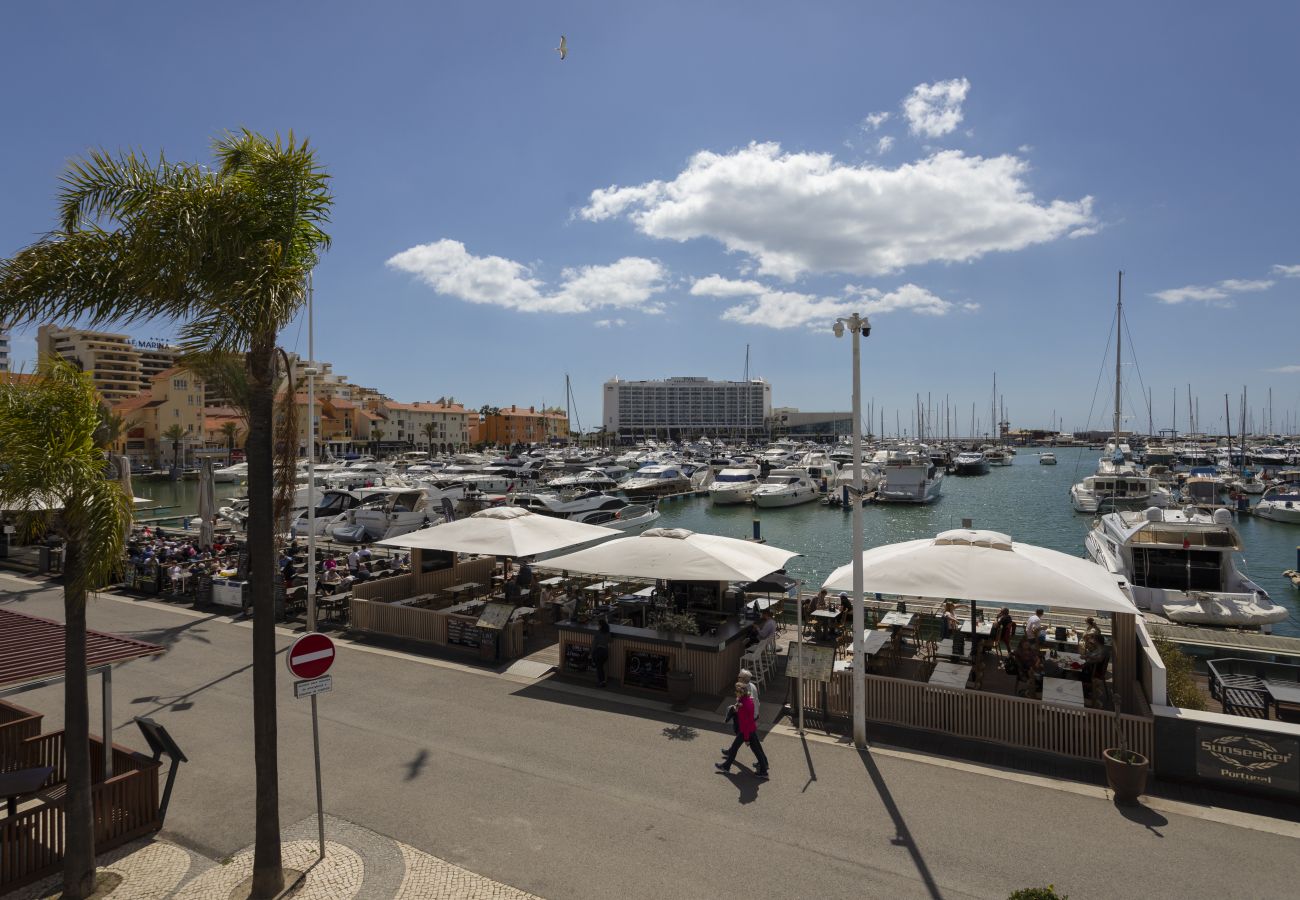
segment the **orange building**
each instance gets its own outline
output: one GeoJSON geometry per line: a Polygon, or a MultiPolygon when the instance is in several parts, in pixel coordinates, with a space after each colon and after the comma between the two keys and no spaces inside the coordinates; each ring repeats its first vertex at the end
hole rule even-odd
{"type": "Polygon", "coordinates": [[[477,429],[471,428],[471,433],[477,431],[477,437],[470,438],[473,443],[506,446],[525,444],[546,443],[551,436],[559,436],[560,431],[567,438],[567,420],[563,415],[552,412],[538,411],[532,406],[525,409],[512,405],[493,414],[485,416],[477,429]],[[563,425],[558,424],[562,419],[563,425]]]}

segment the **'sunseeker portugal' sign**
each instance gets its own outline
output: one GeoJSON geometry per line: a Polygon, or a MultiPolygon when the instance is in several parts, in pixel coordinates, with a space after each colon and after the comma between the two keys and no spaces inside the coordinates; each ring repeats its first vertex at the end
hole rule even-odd
{"type": "Polygon", "coordinates": [[[1197,773],[1200,777],[1242,785],[1254,785],[1300,794],[1300,741],[1284,736],[1249,733],[1204,725],[1196,728],[1196,757],[1197,773]]]}

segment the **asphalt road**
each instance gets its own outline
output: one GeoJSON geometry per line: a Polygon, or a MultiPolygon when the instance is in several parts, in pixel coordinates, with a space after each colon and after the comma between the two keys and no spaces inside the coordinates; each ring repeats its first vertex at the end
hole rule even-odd
{"type": "MultiPolygon", "coordinates": [[[[482,674],[439,667],[393,654],[343,647],[334,666],[335,691],[320,698],[326,811],[493,878],[550,898],[851,897],[1005,897],[1015,888],[1052,883],[1073,898],[1179,896],[1193,898],[1294,896],[1295,828],[1279,834],[1150,808],[1125,813],[1095,794],[899,754],[858,752],[848,747],[772,734],[765,742],[774,777],[761,783],[746,770],[726,777],[711,770],[729,736],[723,727],[482,674]]],[[[130,718],[148,714],[165,724],[192,761],[181,769],[164,834],[219,860],[252,841],[251,628],[222,619],[101,597],[90,603],[90,626],[167,645],[167,655],[121,665],[113,674],[117,742],[145,747],[130,718]]],[[[314,813],[309,703],[293,699],[288,675],[281,669],[280,717],[282,823],[290,823],[314,813]]],[[[19,611],[61,619],[61,595],[0,575],[0,602],[19,611]]],[[[47,713],[47,727],[58,727],[62,688],[43,688],[12,699],[47,713]]],[[[92,695],[92,723],[98,723],[98,695],[92,695]]]]}

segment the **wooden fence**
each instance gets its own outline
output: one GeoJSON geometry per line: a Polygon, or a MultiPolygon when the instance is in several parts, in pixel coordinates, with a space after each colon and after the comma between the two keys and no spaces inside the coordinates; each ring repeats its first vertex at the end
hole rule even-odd
{"type": "Polygon", "coordinates": [[[490,557],[455,562],[454,567],[427,573],[411,573],[381,578],[354,585],[353,597],[360,599],[390,601],[438,592],[454,585],[471,582],[486,586],[491,584],[491,577],[496,561],[490,557]]]}
{"type": "MultiPolygon", "coordinates": [[[[919,682],[869,674],[865,676],[866,717],[873,721],[1094,761],[1100,760],[1103,749],[1117,746],[1117,728],[1127,747],[1154,759],[1153,723],[1149,716],[1120,714],[1086,708],[1057,705],[1037,700],[969,690],[938,687],[919,682]]],[[[830,717],[852,718],[852,681],[849,673],[836,673],[824,692],[819,682],[801,681],[806,709],[822,710],[830,717]]]]}
{"type": "MultiPolygon", "coordinates": [[[[449,647],[448,622],[455,621],[471,628],[478,620],[478,615],[467,616],[448,613],[444,609],[424,608],[400,605],[379,600],[354,599],[350,601],[350,629],[360,632],[398,638],[449,647]]],[[[504,642],[501,647],[501,658],[512,659],[524,654],[523,621],[513,620],[504,628],[504,642]]]]}
{"type": "MultiPolygon", "coordinates": [[[[62,789],[66,770],[63,731],[33,737],[24,743],[25,765],[55,765],[55,772],[45,786],[47,797],[38,805],[12,816],[0,818],[0,894],[56,872],[61,866],[65,843],[65,824],[66,794],[62,789]]],[[[117,745],[111,746],[115,774],[105,781],[102,776],[104,744],[93,737],[90,743],[94,840],[96,853],[103,852],[155,831],[160,827],[158,777],[159,763],[144,755],[117,745]]]]}
{"type": "Polygon", "coordinates": [[[18,770],[25,767],[22,749],[25,741],[40,734],[43,715],[20,706],[0,701],[0,773],[18,770]]]}

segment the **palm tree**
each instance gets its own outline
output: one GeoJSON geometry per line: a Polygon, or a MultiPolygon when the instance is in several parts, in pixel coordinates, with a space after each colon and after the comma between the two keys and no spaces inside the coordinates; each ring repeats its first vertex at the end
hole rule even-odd
{"type": "MultiPolygon", "coordinates": [[[[45,531],[61,535],[66,543],[63,576],[65,625],[64,740],[67,788],[63,869],[64,897],[80,900],[95,890],[95,864],[87,686],[86,591],[100,588],[120,561],[131,514],[130,501],[117,481],[105,477],[105,457],[95,435],[100,429],[99,400],[91,378],[68,363],[55,358],[43,363],[34,382],[0,381],[0,426],[5,464],[0,470],[0,507],[22,510],[34,498],[44,499],[53,512],[30,511],[22,516],[24,529],[30,536],[45,531]]],[[[106,750],[113,736],[103,735],[106,750]]]]}
{"type": "Polygon", "coordinates": [[[375,446],[376,455],[378,455],[384,433],[382,428],[378,427],[372,427],[371,431],[372,435],[372,440],[375,446]]]}
{"type": "Polygon", "coordinates": [[[236,442],[241,432],[239,425],[233,421],[227,421],[221,425],[220,431],[227,441],[228,456],[226,461],[229,463],[233,457],[233,450],[236,442]]]}
{"type": "Polygon", "coordinates": [[[307,141],[265,137],[245,130],[215,140],[216,167],[149,159],[130,151],[114,156],[100,150],[70,164],[62,179],[59,228],[0,264],[0,317],[13,325],[79,320],[91,325],[161,320],[178,325],[181,348],[188,353],[242,354],[248,388],[247,440],[249,515],[247,528],[253,610],[253,701],[256,804],[253,897],[272,897],[284,887],[278,795],[276,664],[273,594],[275,565],[273,432],[275,387],[282,376],[277,363],[276,338],[304,306],[306,278],[330,240],[323,230],[332,202],[325,174],[307,141]]]}
{"type": "Polygon", "coordinates": [[[98,426],[96,436],[96,444],[102,448],[109,450],[116,455],[122,451],[122,445],[127,432],[136,426],[136,421],[129,421],[122,415],[113,411],[105,402],[101,401],[98,407],[98,426]]]}
{"type": "Polygon", "coordinates": [[[181,443],[186,437],[187,431],[178,424],[173,424],[163,431],[161,437],[171,443],[172,447],[172,466],[179,469],[180,463],[179,449],[181,443]]]}
{"type": "Polygon", "coordinates": [[[422,429],[426,437],[429,455],[433,455],[433,441],[437,431],[437,426],[432,422],[428,422],[423,425],[422,429]]]}

